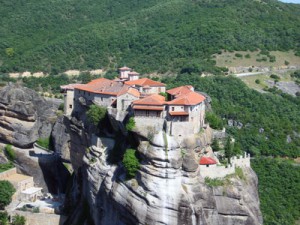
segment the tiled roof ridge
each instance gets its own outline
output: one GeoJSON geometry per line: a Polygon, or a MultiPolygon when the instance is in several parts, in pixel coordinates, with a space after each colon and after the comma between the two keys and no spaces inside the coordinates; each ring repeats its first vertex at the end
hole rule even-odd
{"type": "Polygon", "coordinates": [[[152,80],[148,78],[139,78],[141,79],[130,81],[125,81],[125,84],[132,85],[147,86],[145,85],[152,86],[166,86],[165,84],[157,81],[152,80]]]}
{"type": "Polygon", "coordinates": [[[151,95],[150,95],[144,98],[134,101],[133,102],[134,105],[165,105],[166,101],[165,103],[165,97],[158,94],[153,94],[151,95]]]}

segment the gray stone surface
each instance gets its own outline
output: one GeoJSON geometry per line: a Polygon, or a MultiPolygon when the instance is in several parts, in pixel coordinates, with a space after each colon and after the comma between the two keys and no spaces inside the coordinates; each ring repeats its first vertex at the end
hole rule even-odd
{"type": "Polygon", "coordinates": [[[10,84],[0,89],[0,123],[1,129],[0,136],[0,140],[14,145],[20,147],[29,147],[40,137],[49,137],[54,123],[56,120],[56,112],[58,105],[52,102],[47,101],[32,90],[15,84],[10,84]]]}
{"type": "MultiPolygon", "coordinates": [[[[262,218],[260,210],[257,190],[258,180],[251,168],[243,168],[246,180],[231,178],[231,184],[216,188],[208,187],[199,173],[199,168],[194,153],[197,148],[202,148],[211,142],[211,131],[207,130],[203,134],[180,143],[176,140],[159,132],[149,141],[142,136],[138,150],[141,157],[141,167],[134,179],[125,180],[125,171],[121,163],[114,165],[108,163],[106,158],[113,148],[112,144],[119,141],[111,136],[98,142],[97,146],[92,146],[92,135],[82,126],[75,125],[71,119],[70,128],[70,157],[75,164],[75,177],[71,193],[68,194],[69,202],[73,202],[73,212],[69,217],[67,224],[78,224],[79,216],[86,208],[88,203],[89,217],[97,225],[105,225],[140,224],[144,225],[183,224],[195,225],[210,224],[217,225],[232,224],[243,225],[250,224],[254,225],[262,224],[262,218]],[[185,154],[183,150],[181,144],[185,144],[185,154]]],[[[121,154],[122,148],[117,149],[121,154]]],[[[122,138],[127,139],[124,135],[122,138]]]]}

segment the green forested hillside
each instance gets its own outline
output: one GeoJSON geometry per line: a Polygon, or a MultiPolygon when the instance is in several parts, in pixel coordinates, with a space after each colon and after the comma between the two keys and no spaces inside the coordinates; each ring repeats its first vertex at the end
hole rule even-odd
{"type": "Polygon", "coordinates": [[[267,158],[262,159],[256,159],[251,161],[251,165],[254,170],[258,176],[259,182],[259,195],[261,207],[260,207],[262,212],[264,221],[264,225],[276,225],[274,224],[286,225],[299,224],[294,221],[299,220],[300,216],[300,191],[299,193],[300,185],[300,169],[299,164],[292,164],[282,160],[267,158]]]}
{"type": "Polygon", "coordinates": [[[190,65],[199,70],[215,71],[214,62],[210,59],[210,55],[217,52],[221,49],[234,50],[253,50],[257,48],[263,49],[278,50],[296,49],[299,54],[300,44],[300,6],[280,3],[274,0],[255,1],[251,0],[150,0],[146,1],[136,0],[71,0],[67,1],[57,0],[48,1],[42,0],[25,0],[10,1],[0,0],[0,72],[22,71],[26,70],[35,71],[43,71],[55,73],[68,69],[113,68],[126,64],[142,72],[177,70],[190,65]]]}

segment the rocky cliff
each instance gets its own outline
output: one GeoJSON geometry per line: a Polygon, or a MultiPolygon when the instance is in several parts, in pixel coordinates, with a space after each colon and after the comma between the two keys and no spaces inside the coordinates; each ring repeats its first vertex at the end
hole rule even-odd
{"type": "Polygon", "coordinates": [[[64,122],[60,121],[60,129],[59,134],[67,137],[68,146],[60,138],[60,146],[65,146],[63,150],[70,154],[70,159],[75,170],[73,186],[69,191],[66,204],[71,212],[67,224],[123,225],[121,224],[174,224],[187,225],[214,224],[218,225],[231,224],[262,224],[262,220],[257,190],[258,180],[251,168],[243,168],[244,179],[234,175],[230,177],[224,185],[216,187],[209,187],[201,176],[197,159],[197,154],[210,149],[209,145],[211,141],[211,132],[208,128],[200,134],[184,139],[180,141],[167,135],[162,131],[154,133],[150,138],[138,132],[134,132],[129,135],[119,130],[108,129],[102,126],[98,132],[91,132],[91,128],[79,119],[65,117],[64,122]],[[119,158],[115,160],[115,164],[111,163],[111,159],[123,154],[125,149],[133,146],[137,148],[140,157],[141,167],[134,179],[126,180],[126,172],[119,158]]]}
{"type": "Polygon", "coordinates": [[[57,118],[56,111],[58,107],[57,104],[47,101],[32,90],[18,85],[11,83],[0,89],[0,125],[1,129],[0,136],[1,141],[12,144],[19,147],[29,147],[40,137],[49,137],[53,126],[57,118]]]}
{"type": "MultiPolygon", "coordinates": [[[[17,168],[19,173],[27,174],[34,177],[34,182],[36,186],[42,187],[44,192],[60,193],[65,191],[68,179],[70,175],[68,171],[63,164],[60,158],[52,152],[48,152],[38,148],[33,148],[33,143],[39,138],[48,138],[57,119],[56,113],[57,111],[59,102],[48,101],[32,90],[19,85],[11,83],[0,89],[0,149],[4,148],[6,144],[12,144],[15,157],[14,164],[17,168]]],[[[0,154],[0,163],[4,163],[7,161],[5,157],[0,154]]]]}

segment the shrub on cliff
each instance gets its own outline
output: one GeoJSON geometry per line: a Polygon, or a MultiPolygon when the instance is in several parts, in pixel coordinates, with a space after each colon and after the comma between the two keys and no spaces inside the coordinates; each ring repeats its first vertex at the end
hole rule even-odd
{"type": "Polygon", "coordinates": [[[12,145],[9,145],[9,144],[5,146],[5,154],[10,161],[14,161],[16,158],[15,152],[14,151],[12,147],[12,145]]]}
{"type": "Polygon", "coordinates": [[[2,212],[0,212],[0,224],[3,225],[8,225],[9,223],[8,215],[6,211],[2,212]]]}
{"type": "Polygon", "coordinates": [[[133,178],[140,167],[140,164],[138,159],[136,155],[136,150],[132,149],[127,149],[124,155],[123,161],[122,161],[127,173],[127,178],[129,179],[133,178]]]}
{"type": "Polygon", "coordinates": [[[50,150],[52,149],[51,136],[44,138],[40,138],[35,142],[40,146],[50,150]]]}
{"type": "Polygon", "coordinates": [[[129,131],[132,131],[134,129],[135,125],[135,121],[133,117],[131,117],[128,121],[126,125],[126,129],[129,131]]]}
{"type": "Polygon", "coordinates": [[[17,214],[14,216],[13,215],[12,224],[13,225],[25,225],[26,221],[26,220],[24,216],[21,216],[17,214]]]}
{"type": "Polygon", "coordinates": [[[101,120],[105,117],[106,113],[106,108],[99,106],[95,105],[91,105],[88,110],[86,114],[87,114],[87,117],[89,121],[90,122],[94,125],[97,126],[101,120]]]}
{"type": "Polygon", "coordinates": [[[11,202],[13,194],[14,194],[16,190],[15,189],[11,183],[7,181],[0,181],[0,210],[4,209],[4,207],[8,205],[11,202]]]}

